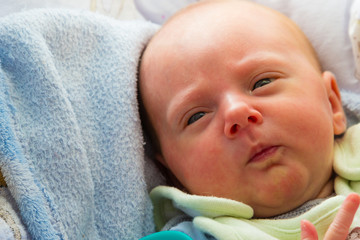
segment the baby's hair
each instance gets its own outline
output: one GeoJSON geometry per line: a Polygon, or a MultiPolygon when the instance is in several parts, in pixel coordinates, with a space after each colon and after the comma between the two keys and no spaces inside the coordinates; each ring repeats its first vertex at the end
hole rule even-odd
{"type": "Polygon", "coordinates": [[[139,111],[144,138],[145,144],[147,145],[146,148],[146,153],[149,157],[153,158],[155,154],[160,153],[161,153],[161,150],[159,141],[155,130],[148,114],[144,105],[139,85],[140,80],[140,76],[138,74],[138,97],[139,111]]]}
{"type": "MultiPolygon", "coordinates": [[[[165,178],[167,182],[167,185],[176,187],[185,191],[186,190],[173,174],[164,166],[160,162],[156,160],[156,154],[161,154],[161,148],[156,132],[151,123],[150,119],[146,110],[141,96],[140,88],[138,85],[138,95],[139,111],[141,122],[144,137],[145,145],[145,153],[155,164],[161,173],[165,178]]],[[[140,80],[138,75],[138,84],[140,80]]]]}

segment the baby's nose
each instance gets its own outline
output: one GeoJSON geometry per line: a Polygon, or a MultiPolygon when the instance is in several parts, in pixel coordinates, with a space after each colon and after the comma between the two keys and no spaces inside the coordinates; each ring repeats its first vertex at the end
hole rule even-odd
{"type": "Polygon", "coordinates": [[[232,98],[227,100],[224,112],[224,119],[225,123],[224,132],[227,137],[232,138],[236,137],[237,133],[246,127],[251,124],[258,124],[262,123],[263,119],[262,114],[246,101],[236,98],[232,98]]]}

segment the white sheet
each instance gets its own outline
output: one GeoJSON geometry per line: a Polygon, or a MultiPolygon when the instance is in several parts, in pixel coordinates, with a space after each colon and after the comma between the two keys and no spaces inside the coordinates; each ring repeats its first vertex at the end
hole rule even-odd
{"type": "Polygon", "coordinates": [[[64,8],[79,9],[88,10],[112,17],[118,19],[124,20],[139,19],[143,19],[142,15],[136,10],[133,0],[45,0],[0,0],[0,17],[15,12],[17,12],[35,8],[64,8]]]}

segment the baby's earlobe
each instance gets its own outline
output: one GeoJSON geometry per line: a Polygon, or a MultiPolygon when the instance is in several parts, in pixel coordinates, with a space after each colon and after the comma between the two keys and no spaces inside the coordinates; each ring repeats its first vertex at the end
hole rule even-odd
{"type": "Polygon", "coordinates": [[[334,133],[336,135],[340,135],[344,133],[346,129],[346,121],[345,114],[343,113],[337,113],[333,115],[333,119],[334,133]]]}

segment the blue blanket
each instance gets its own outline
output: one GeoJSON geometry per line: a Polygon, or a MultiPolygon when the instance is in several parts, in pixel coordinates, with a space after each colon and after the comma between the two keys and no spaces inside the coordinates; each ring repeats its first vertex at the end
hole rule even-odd
{"type": "Polygon", "coordinates": [[[145,44],[159,27],[143,21],[135,22],[122,22],[88,13],[51,10],[37,10],[9,16],[0,20],[0,167],[12,196],[19,209],[19,214],[28,232],[33,239],[136,239],[153,232],[152,209],[148,195],[144,172],[143,138],[138,112],[136,84],[138,61],[145,44]]]}

